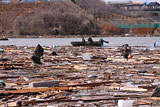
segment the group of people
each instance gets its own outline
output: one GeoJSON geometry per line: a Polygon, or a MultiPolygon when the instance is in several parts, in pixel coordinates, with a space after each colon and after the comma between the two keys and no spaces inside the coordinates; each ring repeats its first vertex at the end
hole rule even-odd
{"type": "MultiPolygon", "coordinates": [[[[42,64],[41,60],[42,56],[43,58],[44,50],[40,44],[38,44],[36,48],[32,57],[30,58],[32,59],[34,63],[38,64],[42,64]]],[[[131,53],[131,48],[128,44],[124,44],[123,46],[122,44],[122,47],[120,51],[122,56],[126,59],[127,59],[128,62],[128,57],[131,53]]],[[[57,55],[57,54],[54,50],[51,54],[53,55],[57,55]]],[[[89,42],[93,42],[92,38],[89,38],[88,40],[89,42]]],[[[83,38],[82,39],[85,43],[85,39],[83,38]]]]}
{"type": "MultiPolygon", "coordinates": [[[[88,42],[93,43],[93,41],[91,37],[89,37],[88,40],[88,42]]],[[[84,38],[82,38],[82,42],[85,43],[86,42],[84,38]]]]}

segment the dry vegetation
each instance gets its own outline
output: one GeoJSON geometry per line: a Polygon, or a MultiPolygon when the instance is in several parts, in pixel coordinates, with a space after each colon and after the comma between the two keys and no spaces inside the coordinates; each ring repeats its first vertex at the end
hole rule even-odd
{"type": "MultiPolygon", "coordinates": [[[[122,12],[117,12],[121,10],[116,10],[116,9],[105,4],[103,1],[99,0],[72,0],[72,2],[50,2],[36,3],[14,4],[0,4],[0,34],[1,36],[6,35],[12,35],[10,36],[17,35],[53,35],[91,35],[114,35],[128,33],[129,31],[130,30],[120,29],[113,25],[113,19],[116,17],[124,19],[128,16],[127,15],[123,15],[122,12]]],[[[133,33],[137,34],[137,30],[140,30],[138,29],[131,29],[131,33],[133,34],[133,33]]],[[[149,31],[152,32],[154,31],[149,31]]]]}
{"type": "Polygon", "coordinates": [[[56,34],[67,35],[85,34],[89,35],[90,34],[96,34],[97,32],[96,24],[94,22],[92,18],[88,17],[89,16],[85,14],[85,11],[78,6],[72,3],[63,3],[53,2],[50,2],[46,3],[42,3],[16,4],[9,4],[5,5],[0,4],[1,5],[0,12],[1,12],[0,17],[0,22],[1,26],[0,31],[1,34],[6,34],[35,35],[40,35],[44,34],[51,35],[58,35],[56,34]]]}
{"type": "Polygon", "coordinates": [[[156,28],[147,28],[141,27],[143,28],[131,28],[130,31],[131,34],[153,34],[153,33],[155,29],[156,28]]]}

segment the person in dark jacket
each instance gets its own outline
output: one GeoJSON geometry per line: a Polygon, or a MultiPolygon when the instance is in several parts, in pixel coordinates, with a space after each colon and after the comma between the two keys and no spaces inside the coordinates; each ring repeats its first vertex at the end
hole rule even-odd
{"type": "Polygon", "coordinates": [[[131,48],[128,44],[124,44],[121,49],[121,53],[123,57],[123,58],[127,59],[128,62],[128,57],[131,53],[131,48]]]}
{"type": "Polygon", "coordinates": [[[55,52],[57,51],[53,51],[51,54],[51,55],[55,56],[59,55],[55,52]]]}
{"type": "Polygon", "coordinates": [[[32,57],[30,58],[32,59],[34,63],[38,64],[42,64],[41,61],[41,57],[43,56],[44,52],[43,48],[39,45],[41,44],[38,44],[36,48],[32,57]]]}
{"type": "Polygon", "coordinates": [[[35,50],[34,54],[39,57],[42,57],[44,53],[44,49],[42,48],[40,44],[38,44],[35,50]]]}
{"type": "Polygon", "coordinates": [[[93,41],[91,37],[89,37],[88,40],[89,43],[93,43],[93,41]]]}
{"type": "Polygon", "coordinates": [[[84,38],[82,38],[82,42],[85,43],[86,42],[84,38]]]}

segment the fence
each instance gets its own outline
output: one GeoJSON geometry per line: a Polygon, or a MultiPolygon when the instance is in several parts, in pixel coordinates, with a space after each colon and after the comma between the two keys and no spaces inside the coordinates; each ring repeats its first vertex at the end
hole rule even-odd
{"type": "Polygon", "coordinates": [[[118,24],[120,25],[115,25],[119,28],[123,28],[121,29],[126,28],[130,28],[128,29],[133,28],[159,28],[160,26],[160,24],[118,24]]]}

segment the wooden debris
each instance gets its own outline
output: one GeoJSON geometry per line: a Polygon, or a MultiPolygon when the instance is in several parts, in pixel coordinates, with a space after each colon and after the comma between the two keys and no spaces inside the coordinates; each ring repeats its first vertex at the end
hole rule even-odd
{"type": "Polygon", "coordinates": [[[54,49],[58,55],[56,57],[49,54],[53,51],[51,47],[44,47],[44,56],[42,60],[43,65],[37,65],[32,62],[30,58],[35,47],[20,47],[12,46],[9,51],[7,48],[7,57],[11,58],[6,64],[0,63],[0,79],[3,80],[6,86],[4,87],[0,87],[0,106],[5,105],[6,101],[10,105],[17,106],[18,100],[22,101],[22,106],[27,106],[31,104],[40,106],[41,105],[45,106],[52,105],[60,106],[60,107],[64,105],[69,106],[91,106],[91,107],[95,104],[100,107],[107,106],[118,106],[117,100],[134,100],[133,106],[145,105],[149,105],[154,104],[160,106],[158,102],[160,99],[157,97],[149,97],[152,95],[153,91],[159,84],[160,67],[159,64],[160,63],[159,56],[159,50],[148,50],[147,53],[145,49],[146,47],[136,46],[132,48],[133,52],[132,57],[130,57],[128,61],[124,59],[120,54],[118,47],[105,47],[107,48],[87,47],[57,46],[54,49]],[[51,85],[51,87],[44,82],[44,84],[41,84],[42,81],[58,81],[58,86],[51,85]],[[83,53],[89,53],[91,58],[87,60],[83,59],[83,53]],[[39,86],[46,86],[34,88],[29,85],[33,83],[40,83],[39,86]]]}

